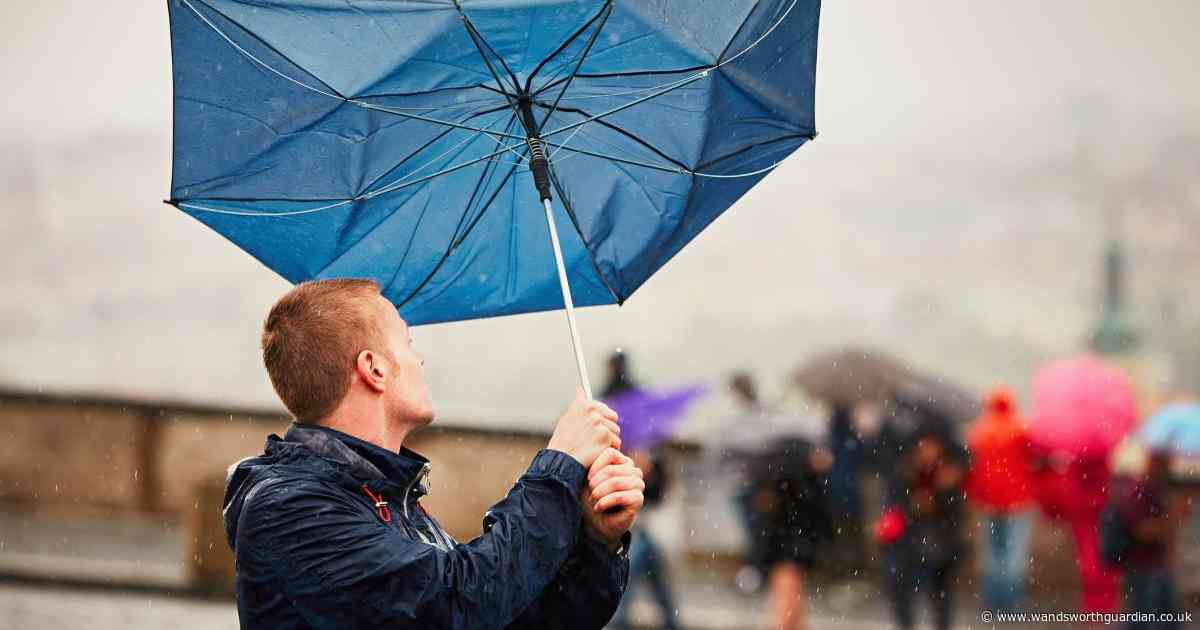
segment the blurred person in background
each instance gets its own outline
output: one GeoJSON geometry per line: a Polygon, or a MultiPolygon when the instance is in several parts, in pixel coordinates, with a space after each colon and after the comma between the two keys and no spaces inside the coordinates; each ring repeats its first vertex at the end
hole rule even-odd
{"type": "Polygon", "coordinates": [[[844,575],[857,574],[865,568],[866,551],[863,536],[863,519],[861,477],[864,455],[864,443],[856,425],[853,406],[846,403],[837,403],[832,408],[829,423],[829,449],[832,456],[832,463],[828,476],[828,493],[836,540],[834,569],[844,575]]]}
{"type": "MultiPolygon", "coordinates": [[[[669,478],[664,456],[661,447],[654,447],[648,450],[639,450],[628,454],[643,472],[645,485],[642,523],[634,530],[629,553],[630,566],[627,592],[613,619],[613,628],[629,628],[629,608],[637,589],[644,584],[649,587],[650,593],[659,610],[663,627],[672,630],[678,629],[678,613],[670,583],[668,567],[655,538],[647,528],[648,520],[653,518],[654,509],[660,504],[666,492],[669,478]]],[[[639,386],[633,377],[628,354],[619,350],[609,355],[607,380],[600,397],[606,400],[638,390],[639,386]]]]}
{"type": "MultiPolygon", "coordinates": [[[[1137,613],[1174,614],[1180,611],[1175,580],[1171,567],[1171,558],[1181,521],[1171,508],[1169,481],[1172,455],[1169,450],[1154,450],[1149,453],[1142,474],[1115,476],[1109,492],[1107,505],[1101,517],[1101,543],[1106,562],[1121,569],[1123,573],[1123,592],[1126,612],[1137,613]]],[[[1163,629],[1180,627],[1180,623],[1136,617],[1127,626],[1132,629],[1163,629]]]]}
{"type": "Polygon", "coordinates": [[[815,563],[820,548],[833,537],[832,524],[825,492],[826,476],[832,462],[829,452],[805,438],[785,437],[775,441],[757,456],[751,470],[749,507],[752,522],[751,559],[760,572],[766,575],[774,630],[802,630],[807,627],[806,577],[815,563]]]}
{"type": "Polygon", "coordinates": [[[822,445],[821,423],[809,418],[785,414],[763,403],[753,378],[745,371],[731,375],[728,386],[742,412],[730,421],[739,430],[724,440],[722,455],[732,467],[740,483],[735,498],[748,543],[745,567],[739,572],[738,585],[742,590],[755,591],[759,585],[766,583],[773,627],[778,630],[797,630],[807,627],[805,580],[823,544],[832,539],[832,524],[826,487],[832,456],[822,445]]]}
{"type": "MultiPolygon", "coordinates": [[[[738,417],[730,420],[731,424],[741,427],[741,432],[750,434],[748,439],[743,439],[740,444],[731,446],[727,443],[722,446],[722,460],[735,479],[737,488],[733,500],[745,537],[752,550],[755,539],[763,529],[756,517],[753,501],[755,490],[752,469],[757,451],[763,447],[769,431],[763,430],[770,421],[770,415],[767,408],[761,401],[752,376],[746,372],[736,372],[729,378],[728,387],[739,408],[738,417]]],[[[752,552],[748,556],[748,562],[738,572],[737,587],[745,593],[757,593],[765,583],[764,575],[754,561],[752,552]]]]}
{"type": "Polygon", "coordinates": [[[1023,419],[1019,416],[1011,389],[1001,386],[992,390],[985,398],[983,414],[970,426],[967,442],[971,461],[965,483],[967,499],[983,513],[985,533],[983,541],[983,598],[986,609],[994,611],[1014,611],[1020,606],[1024,598],[1028,548],[1033,520],[1030,466],[1031,456],[1029,440],[1023,419]]]}
{"type": "Polygon", "coordinates": [[[951,627],[953,606],[953,584],[955,573],[965,554],[962,525],[965,498],[962,489],[966,461],[962,451],[945,432],[932,425],[926,424],[918,426],[904,443],[886,492],[884,510],[876,528],[876,538],[883,550],[885,585],[890,596],[897,627],[901,630],[909,630],[914,626],[913,597],[919,591],[924,591],[930,599],[936,629],[945,630],[951,627]]]}

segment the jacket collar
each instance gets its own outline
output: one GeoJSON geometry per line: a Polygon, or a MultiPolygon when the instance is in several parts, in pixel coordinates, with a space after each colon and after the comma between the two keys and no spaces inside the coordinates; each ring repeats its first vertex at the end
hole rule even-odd
{"type": "Polygon", "coordinates": [[[397,453],[331,428],[310,424],[292,423],[283,437],[283,441],[301,445],[320,457],[331,462],[359,481],[378,486],[396,484],[406,491],[411,489],[418,497],[427,493],[423,480],[430,466],[426,458],[404,447],[397,453]]]}

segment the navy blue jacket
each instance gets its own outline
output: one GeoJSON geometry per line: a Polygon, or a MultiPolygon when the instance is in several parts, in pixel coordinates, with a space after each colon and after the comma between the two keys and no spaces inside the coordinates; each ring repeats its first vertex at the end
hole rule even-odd
{"type": "Polygon", "coordinates": [[[330,429],[294,423],[283,438],[269,436],[263,455],[242,461],[230,470],[225,499],[225,526],[236,559],[238,608],[242,628],[412,628],[435,629],[514,628],[602,628],[613,614],[626,585],[629,564],[623,553],[615,554],[584,535],[579,497],[587,470],[567,454],[543,449],[511,491],[485,515],[483,535],[459,545],[417,502],[427,492],[424,482],[431,466],[425,458],[405,449],[398,454],[330,429]]]}

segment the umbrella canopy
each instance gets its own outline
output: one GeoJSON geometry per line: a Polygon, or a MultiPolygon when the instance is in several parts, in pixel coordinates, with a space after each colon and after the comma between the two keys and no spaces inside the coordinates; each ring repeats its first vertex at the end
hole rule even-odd
{"type": "Polygon", "coordinates": [[[1030,439],[1044,449],[1091,457],[1106,457],[1119,441],[1132,430],[1137,418],[1137,412],[1133,389],[1127,377],[1118,369],[1093,356],[1084,356],[1052,363],[1038,370],[1033,381],[1033,411],[1028,429],[1030,439]]]}
{"type": "Polygon", "coordinates": [[[881,352],[858,348],[849,348],[816,355],[803,363],[793,374],[793,381],[812,396],[837,404],[852,404],[871,401],[880,402],[888,399],[905,383],[912,377],[912,372],[901,362],[881,352]]]}
{"type": "Polygon", "coordinates": [[[960,425],[967,424],[978,416],[981,410],[980,397],[972,391],[951,382],[922,375],[913,375],[896,387],[893,398],[896,403],[910,406],[919,409],[928,416],[942,418],[950,425],[960,425]]]}
{"type": "Polygon", "coordinates": [[[1152,449],[1164,449],[1188,456],[1200,456],[1200,403],[1180,403],[1165,407],[1150,417],[1141,428],[1140,436],[1146,445],[1152,449]]]}
{"type": "Polygon", "coordinates": [[[815,135],[813,108],[819,0],[638,0],[633,2],[546,0],[423,0],[353,3],[337,0],[170,0],[174,88],[174,140],[171,203],[212,228],[291,281],[338,277],[372,278],[412,325],[562,308],[566,303],[551,259],[561,249],[563,273],[580,305],[619,304],[779,162],[815,135]],[[554,204],[546,213],[563,228],[560,246],[549,241],[542,206],[553,190],[554,204]]]}
{"type": "Polygon", "coordinates": [[[623,450],[628,452],[651,448],[670,438],[680,423],[686,418],[686,414],[691,405],[706,393],[706,387],[693,386],[661,392],[656,392],[640,389],[630,389],[604,401],[621,417],[621,438],[623,450]]]}

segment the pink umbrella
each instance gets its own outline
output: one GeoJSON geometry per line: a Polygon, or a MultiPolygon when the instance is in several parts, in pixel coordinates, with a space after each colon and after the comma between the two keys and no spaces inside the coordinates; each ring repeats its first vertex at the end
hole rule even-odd
{"type": "Polygon", "coordinates": [[[1107,455],[1123,437],[1131,431],[1136,423],[1137,413],[1133,389],[1127,377],[1122,372],[1094,356],[1087,355],[1052,363],[1038,370],[1033,379],[1034,409],[1029,428],[1030,439],[1046,449],[1084,457],[1102,457],[1107,455]]]}
{"type": "Polygon", "coordinates": [[[1099,552],[1098,517],[1105,500],[1109,477],[1107,457],[1119,441],[1133,429],[1137,416],[1132,386],[1123,373],[1093,355],[1054,362],[1042,368],[1034,375],[1034,409],[1028,431],[1035,460],[1033,491],[1040,505],[1049,516],[1063,520],[1069,525],[1075,539],[1082,590],[1082,609],[1089,612],[1114,612],[1119,606],[1119,573],[1102,562],[1099,552]]]}

